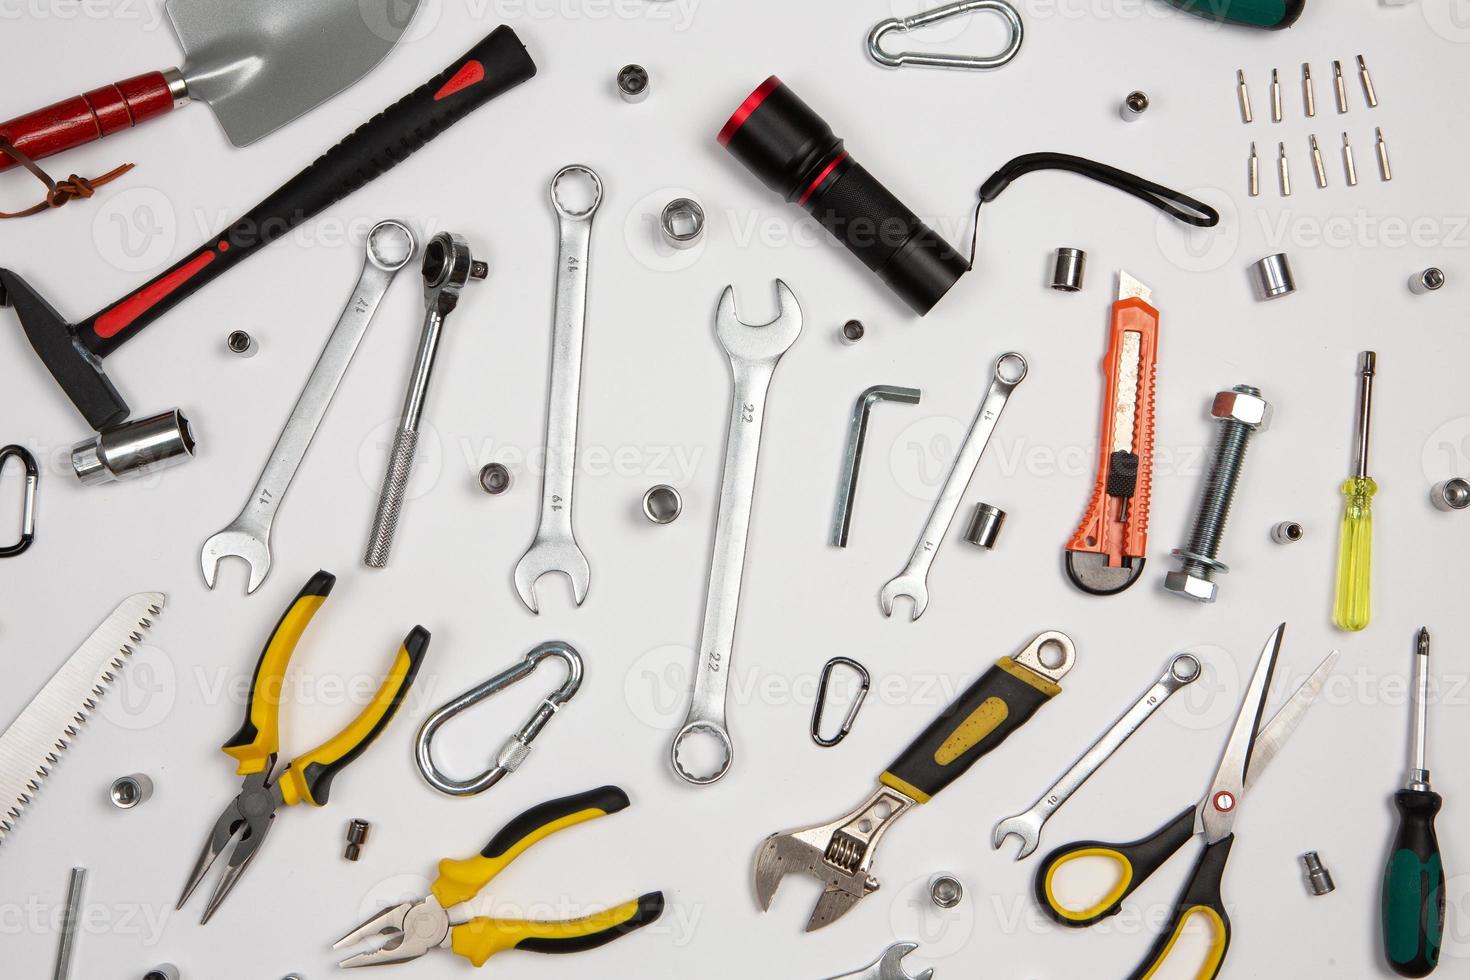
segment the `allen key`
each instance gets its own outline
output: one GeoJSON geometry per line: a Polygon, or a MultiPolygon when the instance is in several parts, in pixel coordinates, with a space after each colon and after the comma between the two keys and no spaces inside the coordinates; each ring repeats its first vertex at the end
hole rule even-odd
{"type": "Polygon", "coordinates": [[[922,393],[920,389],[883,385],[876,385],[866,389],[859,395],[852,411],[842,472],[839,482],[830,540],[833,546],[843,549],[847,546],[870,413],[874,405],[883,400],[905,404],[920,404],[922,393]]]}

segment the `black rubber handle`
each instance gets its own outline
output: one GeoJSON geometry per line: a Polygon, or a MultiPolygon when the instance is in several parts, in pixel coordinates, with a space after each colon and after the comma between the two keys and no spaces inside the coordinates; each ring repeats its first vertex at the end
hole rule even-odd
{"type": "Polygon", "coordinates": [[[1385,955],[1392,969],[1400,976],[1417,978],[1428,976],[1437,966],[1441,951],[1446,909],[1446,897],[1443,866],[1434,823],[1443,799],[1431,791],[1405,789],[1395,794],[1394,802],[1399,814],[1399,823],[1383,882],[1382,897],[1382,931],[1385,955]]]}
{"type": "Polygon", "coordinates": [[[1028,721],[1039,708],[1062,690],[1055,683],[1007,657],[993,665],[912,742],[879,778],[882,783],[922,803],[935,796],[1028,721]]]}
{"type": "Polygon", "coordinates": [[[134,293],[103,310],[77,326],[79,341],[91,352],[102,358],[193,292],[235,266],[245,258],[399,164],[472,111],[536,74],[536,67],[516,33],[501,25],[445,70],[367,122],[270,195],[226,230],[134,293]]]}
{"type": "Polygon", "coordinates": [[[1146,956],[1127,980],[1146,980],[1156,975],[1191,920],[1198,916],[1205,917],[1210,931],[1209,949],[1195,980],[1214,980],[1221,970],[1232,936],[1231,924],[1222,897],[1222,883],[1225,866],[1235,838],[1231,835],[1205,846],[1175,904],[1162,932],[1158,935],[1146,956]]]}
{"type": "Polygon", "coordinates": [[[613,785],[607,785],[599,788],[546,802],[528,809],[502,828],[481,851],[481,857],[495,859],[502,858],[514,847],[536,832],[583,811],[598,811],[597,815],[609,815],[622,811],[631,805],[625,790],[613,785]]]}
{"type": "Polygon", "coordinates": [[[1037,904],[1055,921],[1064,926],[1079,928],[1090,926],[1121,911],[1122,903],[1187,842],[1194,835],[1195,807],[1190,805],[1157,831],[1141,839],[1122,844],[1092,840],[1065,845],[1050,852],[1038,866],[1033,884],[1037,904]],[[1054,878],[1059,869],[1069,862],[1091,857],[1111,860],[1119,867],[1118,885],[1094,906],[1086,909],[1069,909],[1061,904],[1054,892],[1054,878]]]}

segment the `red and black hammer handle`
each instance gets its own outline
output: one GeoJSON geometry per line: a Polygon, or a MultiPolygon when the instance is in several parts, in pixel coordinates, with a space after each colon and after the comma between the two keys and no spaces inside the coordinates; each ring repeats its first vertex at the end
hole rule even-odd
{"type": "Polygon", "coordinates": [[[255,252],[397,165],[476,108],[535,75],[537,68],[512,28],[501,25],[448,68],[363,125],[275,191],[227,229],[138,290],[76,326],[79,343],[102,358],[189,295],[255,252]]]}

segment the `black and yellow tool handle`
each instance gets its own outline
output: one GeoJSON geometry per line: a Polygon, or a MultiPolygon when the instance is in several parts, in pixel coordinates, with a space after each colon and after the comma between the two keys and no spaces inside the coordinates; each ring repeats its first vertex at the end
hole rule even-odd
{"type": "Polygon", "coordinates": [[[418,672],[429,645],[430,634],[423,626],[415,626],[406,637],[396,655],[392,666],[374,697],[358,716],[341,731],[317,747],[293,760],[277,781],[285,806],[303,802],[320,807],[328,802],[331,785],[336,776],[362,754],[385,729],[399,709],[418,672]]]}
{"type": "Polygon", "coordinates": [[[1034,893],[1039,906],[1058,923],[1071,927],[1087,927],[1118,913],[1124,901],[1194,835],[1195,809],[1191,805],[1154,833],[1139,840],[1121,844],[1096,841],[1085,841],[1062,846],[1049,853],[1038,866],[1034,881],[1034,893]],[[1104,858],[1116,866],[1118,877],[1113,887],[1091,906],[1075,909],[1065,906],[1056,895],[1056,875],[1067,863],[1088,858],[1104,858]]]}
{"type": "Polygon", "coordinates": [[[1433,791],[1406,789],[1395,794],[1394,801],[1399,814],[1399,824],[1384,878],[1382,893],[1382,931],[1385,955],[1392,969],[1402,977],[1427,977],[1437,966],[1441,951],[1446,909],[1446,896],[1443,867],[1434,822],[1442,803],[1441,797],[1433,791]]]}
{"type": "Polygon", "coordinates": [[[1229,835],[1218,841],[1206,844],[1174,906],[1164,927],[1142,962],[1129,976],[1128,980],[1146,980],[1156,975],[1175,947],[1182,934],[1196,918],[1203,919],[1210,933],[1209,949],[1195,976],[1197,980],[1213,980],[1219,975],[1231,940],[1232,930],[1221,892],[1224,869],[1234,841],[1234,835],[1229,835]]]}
{"type": "Polygon", "coordinates": [[[1171,5],[1220,22],[1271,29],[1283,29],[1291,26],[1298,20],[1305,8],[1306,0],[1167,0],[1171,5]]]}
{"type": "Polygon", "coordinates": [[[618,906],[577,919],[556,922],[501,919],[479,917],[452,928],[452,948],[455,953],[468,959],[477,967],[481,966],[494,954],[508,949],[557,954],[581,952],[599,947],[653,922],[661,916],[665,904],[662,892],[652,892],[618,906]]]}
{"type": "Polygon", "coordinates": [[[243,776],[266,772],[279,749],[279,710],[282,699],[286,669],[301,635],[334,586],[336,579],[331,573],[319,570],[306,583],[279,620],[261,652],[249,691],[246,719],[241,728],[222,748],[225,753],[238,760],[238,774],[243,776]]]}
{"type": "Polygon", "coordinates": [[[1039,708],[1062,690],[1056,683],[1009,657],[996,662],[906,748],[879,778],[881,783],[921,803],[927,802],[1028,721],[1039,708]]]}
{"type": "Polygon", "coordinates": [[[443,860],[439,866],[439,876],[430,890],[445,909],[472,899],[501,871],[529,847],[556,832],[589,820],[619,812],[631,804],[626,792],[618,787],[609,785],[581,793],[549,801],[528,809],[503,827],[477,856],[464,860],[443,860]]]}

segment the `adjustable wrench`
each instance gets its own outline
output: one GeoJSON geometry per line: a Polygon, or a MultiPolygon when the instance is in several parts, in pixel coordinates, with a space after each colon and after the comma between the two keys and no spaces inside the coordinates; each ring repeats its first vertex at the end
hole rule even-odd
{"type": "Polygon", "coordinates": [[[907,955],[917,949],[919,944],[912,942],[904,941],[891,944],[876,961],[861,970],[829,978],[827,980],[931,980],[935,971],[931,968],[926,969],[915,975],[909,974],[901,962],[907,955]]]}
{"type": "Polygon", "coordinates": [[[535,584],[546,573],[563,572],[571,582],[575,605],[583,604],[590,582],[590,565],[574,538],[572,519],[580,381],[586,316],[587,272],[592,221],[602,199],[603,189],[599,176],[588,167],[573,164],[559,170],[551,182],[549,196],[558,217],[558,262],[556,275],[551,374],[546,426],[545,461],[540,519],[534,539],[514,570],[513,580],[518,594],[530,612],[538,613],[535,584]],[[574,174],[589,180],[593,193],[590,203],[580,208],[570,206],[557,194],[561,181],[574,174]]]}
{"type": "Polygon", "coordinates": [[[1102,736],[1085,753],[1026,813],[1000,820],[993,830],[992,847],[998,850],[1007,836],[1014,835],[1021,839],[1022,846],[1015,860],[1024,859],[1037,849],[1044,824],[1144,723],[1174,693],[1198,679],[1203,670],[1196,656],[1185,653],[1174,657],[1156,683],[1102,736]]]}
{"type": "Polygon", "coordinates": [[[802,311],[793,293],[782,280],[775,280],[779,314],[765,325],[748,325],[738,318],[732,285],[725,288],[716,311],[716,334],[729,358],[733,381],[733,395],[704,617],[690,707],[686,720],[672,742],[670,757],[675,774],[696,786],[714,783],[727,772],[733,759],[733,746],[726,722],[726,698],[745,555],[753,502],[766,399],[777,362],[799,337],[803,322],[802,311]],[[680,761],[681,745],[694,734],[710,736],[719,744],[720,760],[711,772],[697,773],[680,761]]]}
{"type": "Polygon", "coordinates": [[[201,555],[201,567],[207,587],[214,588],[219,560],[228,557],[241,558],[249,567],[247,595],[257,590],[268,574],[271,562],[270,537],[274,518],[362,338],[396,273],[414,259],[417,249],[413,232],[402,222],[387,219],[375,225],[367,235],[365,260],[360,279],[321,353],[273,449],[243,510],[228,526],[205,541],[201,555]]]}
{"type": "Polygon", "coordinates": [[[912,620],[917,620],[925,611],[929,602],[927,576],[1010,395],[1028,374],[1028,364],[1020,354],[1012,352],[1001,355],[994,364],[993,379],[919,539],[903,571],[883,586],[880,595],[880,605],[885,616],[892,616],[895,599],[906,595],[913,601],[912,620]]]}

